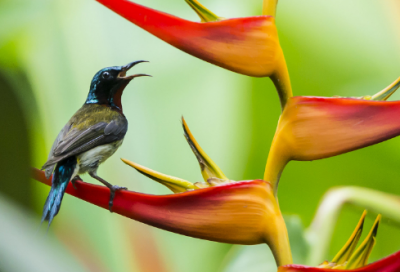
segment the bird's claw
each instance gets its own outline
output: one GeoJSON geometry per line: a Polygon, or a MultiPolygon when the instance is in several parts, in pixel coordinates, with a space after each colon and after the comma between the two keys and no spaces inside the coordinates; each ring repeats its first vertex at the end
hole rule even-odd
{"type": "Polygon", "coordinates": [[[115,195],[115,192],[119,190],[127,190],[127,187],[122,187],[117,185],[113,185],[110,189],[110,194],[109,207],[109,211],[112,212],[113,203],[115,195]]]}
{"type": "Polygon", "coordinates": [[[76,190],[77,189],[76,184],[77,180],[82,180],[79,176],[75,176],[71,181],[72,184],[74,189],[76,190]]]}

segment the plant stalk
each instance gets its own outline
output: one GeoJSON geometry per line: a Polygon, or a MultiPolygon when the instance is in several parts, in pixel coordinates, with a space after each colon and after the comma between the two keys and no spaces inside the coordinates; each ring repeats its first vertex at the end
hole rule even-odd
{"type": "Polygon", "coordinates": [[[341,210],[345,204],[352,204],[381,214],[385,217],[394,221],[395,222],[400,224],[400,197],[374,190],[361,187],[350,186],[346,187],[341,187],[332,189],[327,192],[322,200],[312,223],[306,232],[306,237],[310,245],[310,250],[307,265],[316,265],[320,263],[326,258],[329,248],[330,243],[334,230],[336,222],[341,210]]]}

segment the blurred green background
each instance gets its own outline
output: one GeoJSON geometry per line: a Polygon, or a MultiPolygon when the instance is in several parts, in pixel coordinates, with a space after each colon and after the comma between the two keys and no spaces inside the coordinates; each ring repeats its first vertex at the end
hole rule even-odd
{"type": "MultiPolygon", "coordinates": [[[[118,158],[126,158],[161,172],[196,182],[202,180],[197,163],[182,134],[180,116],[184,116],[197,140],[229,178],[236,180],[261,178],[280,111],[278,97],[269,79],[255,79],[230,72],[197,59],[172,47],[118,16],[93,0],[69,1],[43,0],[0,0],[0,127],[0,169],[2,174],[0,196],[7,205],[17,205],[23,211],[16,223],[26,219],[33,236],[44,236],[45,228],[38,230],[41,212],[49,187],[29,180],[29,165],[40,168],[45,161],[53,141],[62,127],[85,100],[92,77],[99,69],[141,59],[151,61],[134,68],[136,72],[152,74],[153,78],[138,78],[128,86],[123,97],[124,112],[129,121],[129,129],[122,147],[99,170],[100,175],[111,182],[144,193],[165,194],[169,191],[123,164],[118,158]]],[[[279,0],[277,21],[278,30],[287,61],[295,95],[342,96],[358,96],[377,93],[400,75],[400,2],[396,0],[328,0],[279,0]]],[[[163,271],[186,272],[218,271],[231,246],[182,236],[153,228],[98,208],[67,195],[60,212],[49,231],[49,235],[38,240],[52,240],[85,271],[163,271]]],[[[328,159],[310,162],[291,162],[282,175],[279,191],[280,207],[285,214],[298,214],[305,226],[309,225],[323,194],[334,185],[358,185],[400,195],[399,179],[400,137],[368,148],[328,159]]],[[[228,18],[261,14],[262,0],[202,0],[204,4],[219,15],[228,18]]],[[[400,250],[400,229],[385,218],[378,234],[378,242],[373,252],[372,261],[400,250]]],[[[359,218],[362,208],[346,207],[339,218],[329,258],[344,244],[359,218]]],[[[136,0],[141,4],[198,22],[196,15],[183,0],[136,0]]],[[[12,247],[16,241],[4,234],[0,243],[12,247]]],[[[0,248],[0,260],[8,256],[0,248]]],[[[86,174],[84,181],[97,183],[86,174]]],[[[0,232],[7,228],[0,220],[0,232]]],[[[369,226],[374,218],[370,215],[367,222],[369,226]]],[[[400,99],[398,93],[391,100],[400,99]]]]}

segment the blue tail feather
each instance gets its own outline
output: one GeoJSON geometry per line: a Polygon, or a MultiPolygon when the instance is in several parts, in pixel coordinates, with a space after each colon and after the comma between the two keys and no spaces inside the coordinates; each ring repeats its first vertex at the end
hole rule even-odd
{"type": "Polygon", "coordinates": [[[50,225],[54,217],[58,214],[65,191],[70,180],[74,172],[75,168],[77,164],[77,160],[75,156],[74,156],[57,163],[53,176],[51,189],[44,206],[43,211],[41,222],[48,221],[48,225],[50,225]]]}

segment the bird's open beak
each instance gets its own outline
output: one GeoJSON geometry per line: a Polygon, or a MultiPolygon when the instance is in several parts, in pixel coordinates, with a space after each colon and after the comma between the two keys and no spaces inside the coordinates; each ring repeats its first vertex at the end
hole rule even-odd
{"type": "Polygon", "coordinates": [[[136,77],[147,76],[151,76],[147,74],[135,74],[130,76],[126,76],[126,72],[131,68],[137,64],[144,62],[149,62],[144,60],[143,60],[139,60],[130,63],[122,67],[121,71],[118,75],[118,78],[126,80],[131,80],[136,77]]]}

